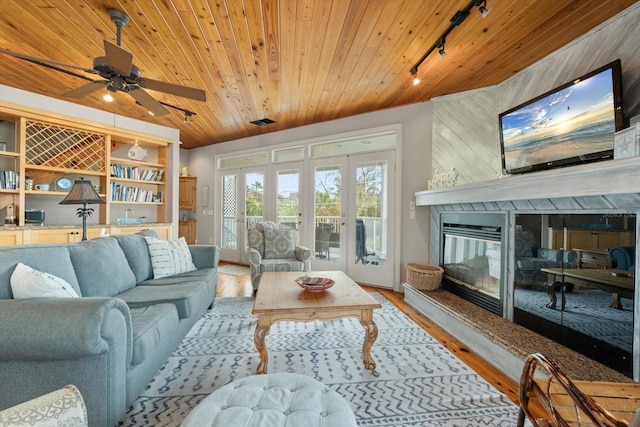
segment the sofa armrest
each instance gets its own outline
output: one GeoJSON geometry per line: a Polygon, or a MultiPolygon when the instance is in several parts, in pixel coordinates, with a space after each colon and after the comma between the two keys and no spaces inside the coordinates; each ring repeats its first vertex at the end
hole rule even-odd
{"type": "Polygon", "coordinates": [[[217,268],[218,266],[220,254],[219,253],[219,247],[214,245],[189,245],[189,247],[194,265],[199,269],[204,268],[217,268]]]}
{"type": "Polygon", "coordinates": [[[127,362],[131,361],[132,343],[132,329],[129,309],[125,302],[116,298],[82,298],[60,298],[8,299],[0,300],[0,343],[0,360],[36,360],[69,359],[106,353],[118,341],[125,341],[127,362]]]}

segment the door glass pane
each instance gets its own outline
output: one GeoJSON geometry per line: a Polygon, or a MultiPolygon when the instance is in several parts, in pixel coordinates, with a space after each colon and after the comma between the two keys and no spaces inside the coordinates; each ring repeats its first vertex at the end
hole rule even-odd
{"type": "Polygon", "coordinates": [[[341,206],[341,171],[339,166],[323,166],[315,169],[314,223],[315,228],[314,241],[315,257],[321,259],[336,262],[340,261],[340,222],[342,213],[341,206]]]}
{"type": "Polygon", "coordinates": [[[237,205],[237,177],[233,175],[222,176],[222,219],[221,242],[222,248],[237,249],[237,226],[238,222],[237,205]]]}
{"type": "Polygon", "coordinates": [[[245,195],[246,229],[252,228],[257,223],[263,221],[264,191],[264,174],[261,173],[252,172],[245,174],[245,186],[246,184],[245,195]]]}
{"type": "Polygon", "coordinates": [[[299,182],[300,174],[296,168],[291,170],[284,170],[278,171],[277,178],[277,198],[276,202],[277,216],[277,223],[287,225],[294,229],[298,229],[298,216],[300,212],[299,201],[299,182]]]}
{"type": "Polygon", "coordinates": [[[387,190],[386,186],[387,178],[387,161],[375,161],[358,164],[355,169],[356,177],[355,189],[356,193],[356,209],[355,244],[356,254],[355,263],[377,266],[384,265],[386,261],[386,234],[387,220],[386,216],[387,190]]]}

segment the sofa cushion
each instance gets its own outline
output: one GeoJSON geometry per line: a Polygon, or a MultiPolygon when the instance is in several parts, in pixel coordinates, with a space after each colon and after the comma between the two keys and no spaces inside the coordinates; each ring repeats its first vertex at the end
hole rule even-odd
{"type": "Polygon", "coordinates": [[[23,246],[16,246],[0,250],[0,299],[9,299],[13,298],[10,282],[10,278],[13,273],[15,266],[20,262],[40,271],[54,275],[64,280],[71,285],[78,294],[82,296],[77,277],[71,261],[68,245],[28,245],[23,246]]]}
{"type": "Polygon", "coordinates": [[[150,279],[139,283],[138,285],[144,285],[155,286],[191,282],[198,280],[204,281],[208,283],[212,281],[215,277],[212,277],[217,274],[217,269],[213,268],[203,268],[178,275],[159,279],[150,279]]]}
{"type": "Polygon", "coordinates": [[[124,253],[117,241],[112,237],[103,237],[68,246],[71,258],[83,296],[88,297],[104,297],[115,296],[135,286],[136,278],[128,263],[124,253]]]}
{"type": "Polygon", "coordinates": [[[124,234],[112,236],[117,240],[123,251],[126,257],[130,267],[136,278],[136,283],[153,278],[153,270],[148,245],[142,234],[124,234]]]}
{"type": "Polygon", "coordinates": [[[74,298],[79,296],[68,282],[54,275],[36,270],[22,263],[18,263],[15,268],[10,280],[14,298],[40,298],[44,297],[65,298],[74,298]]]}
{"type": "Polygon", "coordinates": [[[207,283],[203,281],[199,280],[186,282],[170,284],[160,286],[138,285],[118,296],[132,308],[146,307],[152,305],[160,303],[171,303],[175,305],[180,319],[190,317],[194,315],[196,310],[204,299],[208,299],[207,283]]]}
{"type": "Polygon", "coordinates": [[[183,236],[176,240],[164,240],[146,236],[145,239],[148,245],[153,269],[153,278],[160,278],[191,271],[196,270],[192,260],[191,254],[183,236]]]}
{"type": "Polygon", "coordinates": [[[175,329],[179,322],[175,305],[171,304],[155,304],[150,306],[130,309],[133,335],[133,347],[132,364],[137,365],[143,361],[165,340],[174,333],[175,329]]]}

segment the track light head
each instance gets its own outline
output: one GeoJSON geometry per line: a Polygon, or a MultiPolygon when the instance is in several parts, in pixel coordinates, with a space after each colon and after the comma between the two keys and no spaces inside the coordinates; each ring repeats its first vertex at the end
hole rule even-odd
{"type": "Polygon", "coordinates": [[[437,47],[439,48],[438,52],[441,58],[445,58],[447,54],[445,50],[446,37],[444,36],[442,36],[440,40],[438,42],[436,46],[437,47]]]}
{"type": "Polygon", "coordinates": [[[479,11],[481,14],[483,18],[485,18],[489,15],[490,11],[491,10],[486,7],[486,0],[474,0],[474,5],[479,7],[479,11]]]}
{"type": "Polygon", "coordinates": [[[410,72],[410,73],[413,78],[413,84],[414,86],[419,84],[420,83],[420,79],[417,76],[418,67],[414,65],[411,69],[410,72]]]}

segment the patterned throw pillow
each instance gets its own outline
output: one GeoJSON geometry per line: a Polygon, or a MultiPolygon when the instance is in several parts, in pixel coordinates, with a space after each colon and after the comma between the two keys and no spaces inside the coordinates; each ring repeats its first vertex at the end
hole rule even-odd
{"type": "Polygon", "coordinates": [[[295,249],[297,245],[297,230],[287,229],[265,229],[264,233],[265,239],[265,252],[264,259],[295,258],[295,249]]]}
{"type": "Polygon", "coordinates": [[[74,298],[79,296],[70,284],[63,279],[51,274],[36,270],[22,263],[18,263],[15,268],[11,276],[10,281],[14,299],[29,298],[53,297],[64,298],[74,298]]]}
{"type": "Polygon", "coordinates": [[[190,251],[183,236],[176,240],[164,240],[147,236],[143,236],[147,243],[151,257],[154,276],[155,279],[174,275],[196,270],[197,269],[193,263],[190,251]]]}

